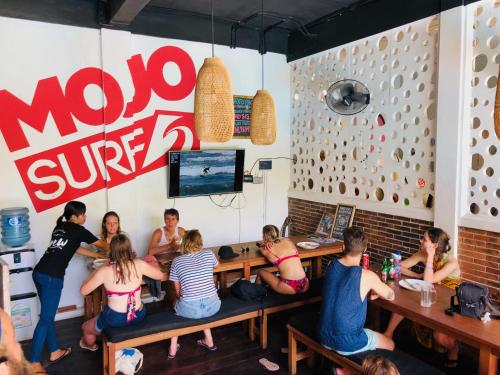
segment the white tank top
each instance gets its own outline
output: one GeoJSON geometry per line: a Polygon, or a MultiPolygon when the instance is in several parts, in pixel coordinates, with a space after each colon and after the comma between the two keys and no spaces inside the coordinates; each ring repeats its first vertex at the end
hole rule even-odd
{"type": "MultiPolygon", "coordinates": [[[[167,244],[171,242],[167,240],[165,233],[165,227],[161,227],[163,228],[160,228],[162,233],[160,240],[157,245],[158,246],[166,245],[167,244]]],[[[182,243],[182,238],[179,234],[178,229],[178,227],[176,227],[174,233],[174,238],[176,238],[177,245],[182,243]]]]}

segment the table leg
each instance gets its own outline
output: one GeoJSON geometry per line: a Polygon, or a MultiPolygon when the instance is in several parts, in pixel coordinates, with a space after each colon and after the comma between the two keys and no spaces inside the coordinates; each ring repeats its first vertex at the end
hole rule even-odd
{"type": "Polygon", "coordinates": [[[295,375],[297,372],[297,342],[291,331],[289,329],[288,334],[288,368],[290,375],[295,375]]]}
{"type": "Polygon", "coordinates": [[[92,293],[92,303],[93,305],[92,314],[91,318],[95,317],[99,315],[102,309],[101,306],[102,301],[100,288],[96,288],[92,293]]]}
{"type": "Polygon", "coordinates": [[[498,357],[492,354],[491,349],[492,348],[482,345],[480,348],[479,370],[478,373],[480,375],[496,375],[498,366],[498,357]]]}
{"type": "Polygon", "coordinates": [[[226,295],[227,291],[227,280],[226,273],[224,272],[220,272],[219,275],[219,279],[221,295],[224,296],[226,295]]]}
{"type": "Polygon", "coordinates": [[[313,276],[314,278],[318,278],[322,277],[322,261],[321,263],[322,257],[315,257],[313,260],[313,276]]]}
{"type": "Polygon", "coordinates": [[[246,280],[250,280],[251,271],[250,268],[250,264],[246,262],[245,262],[243,267],[244,277],[246,280]]]}

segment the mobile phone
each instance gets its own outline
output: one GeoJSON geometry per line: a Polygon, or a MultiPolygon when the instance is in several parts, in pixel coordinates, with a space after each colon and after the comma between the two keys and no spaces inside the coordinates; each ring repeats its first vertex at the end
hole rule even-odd
{"type": "Polygon", "coordinates": [[[448,308],[446,309],[445,310],[445,314],[450,316],[454,316],[454,312],[452,308],[448,308]]]}

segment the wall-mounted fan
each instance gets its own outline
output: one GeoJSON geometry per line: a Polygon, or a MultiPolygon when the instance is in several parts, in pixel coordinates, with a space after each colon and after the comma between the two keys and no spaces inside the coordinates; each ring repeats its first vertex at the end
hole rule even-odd
{"type": "Polygon", "coordinates": [[[328,106],[333,111],[342,115],[354,115],[364,110],[370,102],[370,94],[368,88],[362,83],[358,81],[350,79],[345,79],[333,83],[328,89],[325,99],[328,106]]]}

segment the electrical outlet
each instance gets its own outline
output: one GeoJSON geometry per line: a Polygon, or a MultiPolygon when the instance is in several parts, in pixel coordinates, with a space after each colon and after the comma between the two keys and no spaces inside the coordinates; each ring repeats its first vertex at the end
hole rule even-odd
{"type": "Polygon", "coordinates": [[[262,184],[263,182],[263,177],[261,176],[254,176],[253,179],[253,183],[256,184],[262,184]]]}
{"type": "Polygon", "coordinates": [[[249,174],[245,174],[243,180],[244,182],[249,183],[253,183],[254,181],[253,175],[249,174]]]}

